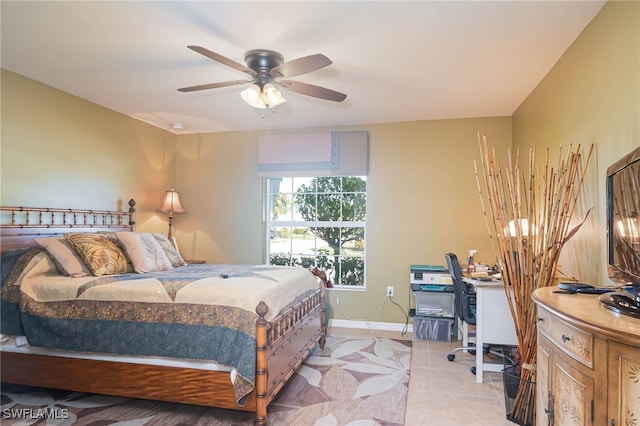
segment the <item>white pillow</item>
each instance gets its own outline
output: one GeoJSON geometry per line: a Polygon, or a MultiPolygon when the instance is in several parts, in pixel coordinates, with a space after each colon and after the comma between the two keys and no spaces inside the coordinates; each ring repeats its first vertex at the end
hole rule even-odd
{"type": "Polygon", "coordinates": [[[64,237],[50,237],[48,238],[35,238],[34,241],[39,245],[44,248],[53,259],[59,272],[70,277],[80,277],[93,275],[75,251],[65,239],[64,237]]]}
{"type": "Polygon", "coordinates": [[[171,262],[173,267],[185,266],[187,263],[182,257],[178,250],[168,238],[166,235],[159,233],[153,233],[153,235],[156,239],[156,240],[163,249],[165,253],[171,262]]]}
{"type": "Polygon", "coordinates": [[[118,239],[122,244],[128,256],[132,263],[134,271],[138,273],[143,273],[168,270],[173,269],[171,262],[166,255],[162,248],[151,233],[121,232],[117,232],[116,235],[118,239]]]}

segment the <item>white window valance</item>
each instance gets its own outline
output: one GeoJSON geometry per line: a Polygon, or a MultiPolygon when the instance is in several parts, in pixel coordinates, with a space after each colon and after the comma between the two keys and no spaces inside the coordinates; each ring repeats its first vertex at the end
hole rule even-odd
{"type": "Polygon", "coordinates": [[[364,176],[368,174],[369,159],[368,146],[368,131],[351,131],[349,132],[332,132],[301,134],[272,134],[260,136],[258,144],[258,174],[262,177],[324,176],[364,176]]]}

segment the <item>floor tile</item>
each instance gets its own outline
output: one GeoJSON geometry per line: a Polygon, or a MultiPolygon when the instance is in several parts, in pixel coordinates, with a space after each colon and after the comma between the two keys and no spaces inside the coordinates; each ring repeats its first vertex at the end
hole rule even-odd
{"type": "MultiPolygon", "coordinates": [[[[515,426],[506,419],[502,378],[501,372],[488,372],[483,375],[483,383],[476,383],[476,377],[469,371],[475,364],[475,356],[458,350],[454,361],[448,361],[447,354],[462,344],[461,340],[449,342],[413,340],[412,345],[411,367],[405,414],[405,426],[515,426]]],[[[411,340],[411,333],[403,335],[399,332],[364,329],[330,328],[329,333],[348,335],[361,335],[411,340]]]]}

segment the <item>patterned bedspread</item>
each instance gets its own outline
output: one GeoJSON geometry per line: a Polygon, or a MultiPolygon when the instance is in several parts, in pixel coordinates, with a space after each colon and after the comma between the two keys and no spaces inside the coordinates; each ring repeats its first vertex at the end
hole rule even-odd
{"type": "Polygon", "coordinates": [[[6,334],[24,334],[32,346],[79,351],[211,360],[237,370],[235,385],[237,403],[242,405],[244,397],[253,389],[255,377],[255,322],[257,318],[255,308],[261,300],[269,306],[268,321],[283,309],[316,289],[318,285],[316,278],[307,269],[264,265],[190,265],[161,272],[93,277],[70,278],[58,274],[55,265],[46,253],[38,249],[30,249],[15,253],[4,254],[2,260],[2,304],[1,333],[6,334]]]}

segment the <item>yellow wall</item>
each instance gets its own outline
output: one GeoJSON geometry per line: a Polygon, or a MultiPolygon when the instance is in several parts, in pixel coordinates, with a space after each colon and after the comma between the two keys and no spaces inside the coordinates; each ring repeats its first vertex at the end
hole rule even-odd
{"type": "Polygon", "coordinates": [[[257,134],[246,132],[230,132],[179,136],[177,145],[178,171],[178,185],[183,196],[183,202],[190,215],[176,217],[177,238],[181,249],[187,256],[206,260],[213,263],[263,263],[264,232],[262,226],[262,182],[257,176],[257,134]]]}
{"type": "Polygon", "coordinates": [[[559,268],[565,273],[593,284],[611,284],[607,277],[605,211],[606,200],[605,179],[607,167],[632,150],[640,144],[640,1],[610,1],[602,9],[544,79],[513,115],[513,144],[526,152],[535,144],[537,157],[541,160],[544,149],[549,148],[555,164],[561,146],[566,150],[570,144],[596,145],[575,221],[583,219],[588,209],[594,208],[588,220],[575,237],[565,246],[559,268]]]}
{"type": "Polygon", "coordinates": [[[127,209],[127,201],[133,197],[138,203],[138,229],[166,231],[166,219],[152,211],[158,207],[163,193],[174,177],[175,135],[10,72],[1,70],[2,98],[2,117],[0,161],[0,198],[2,205],[81,208],[113,210],[127,209]]]}
{"type": "MultiPolygon", "coordinates": [[[[381,305],[387,285],[395,285],[395,300],[405,307],[409,306],[410,294],[408,283],[410,264],[445,264],[444,253],[455,252],[463,263],[469,249],[478,249],[478,260],[492,264],[495,260],[482,217],[474,173],[474,160],[479,158],[477,132],[490,134],[498,148],[505,151],[511,144],[511,121],[509,117],[491,118],[426,121],[369,126],[371,158],[368,185],[367,252],[367,293],[337,292],[344,313],[338,309],[333,318],[370,319],[379,316],[372,308],[381,305]]],[[[400,322],[403,318],[399,310],[387,302],[378,319],[383,322],[400,322]]]]}
{"type": "MultiPolygon", "coordinates": [[[[444,254],[449,251],[456,252],[463,262],[469,248],[479,250],[478,260],[493,264],[494,260],[481,212],[474,173],[473,159],[479,158],[477,132],[487,133],[498,150],[506,153],[511,144],[511,119],[507,117],[411,122],[328,129],[336,131],[365,130],[370,133],[370,172],[368,178],[367,224],[366,291],[333,290],[331,296],[335,310],[332,318],[404,322],[403,314],[389,302],[379,314],[377,307],[382,303],[387,285],[395,286],[395,299],[407,310],[410,304],[409,269],[410,264],[445,264],[444,254]]],[[[189,215],[176,217],[176,232],[182,251],[193,257],[216,263],[261,263],[265,261],[262,192],[262,184],[257,174],[257,153],[258,133],[236,132],[179,136],[177,146],[179,188],[189,215]]]]}

